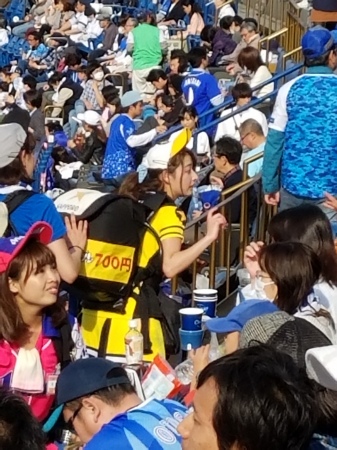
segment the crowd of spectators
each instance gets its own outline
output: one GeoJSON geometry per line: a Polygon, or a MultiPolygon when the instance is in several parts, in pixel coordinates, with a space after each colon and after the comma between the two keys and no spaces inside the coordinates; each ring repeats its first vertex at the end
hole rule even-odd
{"type": "MultiPolygon", "coordinates": [[[[239,16],[235,2],[215,1],[212,21],[202,0],[168,0],[144,10],[138,4],[109,6],[85,0],[38,0],[20,17],[11,17],[2,29],[9,39],[0,49],[0,223],[0,448],[26,450],[63,449],[69,434],[76,448],[159,450],[328,450],[337,449],[336,419],[337,415],[337,259],[336,246],[337,183],[334,179],[337,116],[332,99],[337,88],[337,35],[320,26],[307,30],[301,41],[306,72],[283,85],[273,97],[275,85],[269,62],[273,55],[261,51],[259,26],[256,18],[239,16]],[[218,235],[230,224],[242,224],[244,201],[249,242],[243,254],[249,284],[240,288],[236,305],[227,316],[208,320],[204,328],[222,337],[218,350],[226,355],[211,362],[209,343],[188,354],[194,371],[186,399],[146,399],[125,365],[125,338],[131,318],[137,320],[144,337],[144,362],[151,363],[157,355],[168,358],[163,305],[164,281],[180,275],[185,283],[190,283],[190,266],[209,257],[208,248],[222,245],[218,235]],[[138,223],[140,206],[151,211],[137,240],[137,275],[113,302],[108,289],[99,293],[88,281],[97,267],[106,287],[117,269],[132,268],[112,238],[103,255],[98,252],[91,225],[101,210],[61,215],[67,193],[79,202],[126,201],[134,206],[133,223],[138,223]],[[266,242],[254,240],[261,213],[261,200],[279,209],[269,222],[266,242]],[[244,196],[236,196],[221,214],[217,208],[222,193],[248,180],[253,179],[244,196]],[[201,237],[184,244],[186,218],[200,218],[201,237]],[[208,190],[215,196],[212,205],[201,196],[208,190]],[[95,261],[95,269],[83,269],[95,261]]],[[[129,225],[122,208],[115,217],[101,213],[99,231],[106,229],[105,221],[116,220],[125,233],[124,246],[128,246],[129,225]]]]}

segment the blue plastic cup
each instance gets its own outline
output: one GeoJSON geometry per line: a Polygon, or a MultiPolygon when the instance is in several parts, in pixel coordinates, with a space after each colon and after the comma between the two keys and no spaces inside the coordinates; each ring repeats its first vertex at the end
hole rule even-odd
{"type": "Polygon", "coordinates": [[[204,315],[205,315],[212,318],[216,317],[217,298],[213,299],[195,300],[195,307],[203,309],[204,315]]]}
{"type": "Polygon", "coordinates": [[[185,351],[190,351],[188,350],[196,349],[202,346],[203,336],[203,330],[189,331],[179,329],[180,340],[181,344],[181,349],[185,351]]]}
{"type": "Polygon", "coordinates": [[[187,331],[196,331],[201,330],[202,325],[202,321],[203,309],[199,308],[184,308],[179,310],[180,315],[181,319],[181,329],[187,331]]]}
{"type": "Polygon", "coordinates": [[[193,291],[194,305],[195,307],[203,309],[205,315],[212,318],[216,316],[216,309],[218,297],[218,292],[214,289],[197,289],[193,291]]]}

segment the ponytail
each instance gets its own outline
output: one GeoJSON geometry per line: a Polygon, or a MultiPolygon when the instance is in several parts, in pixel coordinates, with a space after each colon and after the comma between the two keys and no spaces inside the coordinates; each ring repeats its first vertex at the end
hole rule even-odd
{"type": "Polygon", "coordinates": [[[155,169],[149,169],[146,178],[141,184],[138,179],[138,173],[136,172],[129,174],[124,180],[119,190],[118,194],[129,196],[136,200],[140,199],[142,195],[148,192],[157,192],[163,190],[163,184],[160,178],[160,174],[164,171],[155,169]]]}
{"type": "MultiPolygon", "coordinates": [[[[132,173],[125,178],[118,192],[121,195],[126,195],[136,200],[140,199],[145,194],[151,192],[157,192],[164,191],[164,184],[161,178],[161,176],[164,170],[160,169],[148,169],[146,177],[144,181],[140,183],[138,179],[138,173],[136,172],[132,173]]],[[[185,148],[170,159],[167,170],[169,174],[173,174],[179,167],[183,165],[185,156],[190,155],[194,168],[196,165],[196,159],[195,155],[192,151],[185,148]]]]}

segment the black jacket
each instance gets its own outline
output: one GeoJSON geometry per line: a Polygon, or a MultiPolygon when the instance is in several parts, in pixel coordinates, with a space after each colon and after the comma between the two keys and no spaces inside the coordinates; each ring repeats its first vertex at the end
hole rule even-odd
{"type": "MultiPolygon", "coordinates": [[[[256,192],[254,186],[251,186],[248,190],[248,216],[249,224],[252,225],[255,219],[257,212],[257,197],[256,192]]],[[[237,196],[228,206],[227,211],[230,206],[231,210],[231,214],[230,215],[232,223],[240,223],[241,211],[241,196],[237,196]]],[[[224,190],[225,190],[238,184],[243,181],[243,172],[240,168],[234,172],[226,179],[224,179],[224,190]]]]}
{"type": "Polygon", "coordinates": [[[183,20],[185,16],[186,15],[184,11],[180,0],[174,5],[174,6],[170,12],[168,12],[164,20],[166,21],[173,20],[177,23],[179,20],[183,20]]]}
{"type": "Polygon", "coordinates": [[[64,105],[64,123],[68,123],[69,113],[72,109],[74,109],[75,102],[80,99],[81,95],[82,95],[83,89],[81,86],[70,79],[66,79],[62,84],[60,91],[63,87],[73,91],[73,95],[68,99],[66,101],[64,105]]]}
{"type": "Polygon", "coordinates": [[[99,140],[95,133],[92,133],[86,140],[84,146],[80,151],[76,149],[72,149],[72,153],[74,154],[76,158],[84,164],[88,164],[90,162],[96,165],[102,165],[103,163],[105,149],[105,145],[99,140]]]}

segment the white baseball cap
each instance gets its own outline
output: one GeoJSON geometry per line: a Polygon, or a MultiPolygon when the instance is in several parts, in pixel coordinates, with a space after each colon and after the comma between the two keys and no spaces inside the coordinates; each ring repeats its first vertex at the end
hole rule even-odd
{"type": "Polygon", "coordinates": [[[0,127],[1,144],[0,161],[0,168],[3,168],[7,166],[16,159],[25,142],[27,135],[21,125],[17,123],[9,123],[7,124],[1,124],[0,127]]]}
{"type": "Polygon", "coordinates": [[[142,163],[147,169],[167,169],[168,165],[170,159],[184,149],[190,140],[192,135],[190,129],[183,129],[173,141],[159,143],[152,147],[144,157],[142,163]]]}
{"type": "Polygon", "coordinates": [[[88,110],[83,113],[80,113],[78,114],[76,119],[81,123],[85,122],[87,124],[93,126],[97,126],[99,125],[101,120],[101,116],[95,111],[91,110],[88,110]]]}

